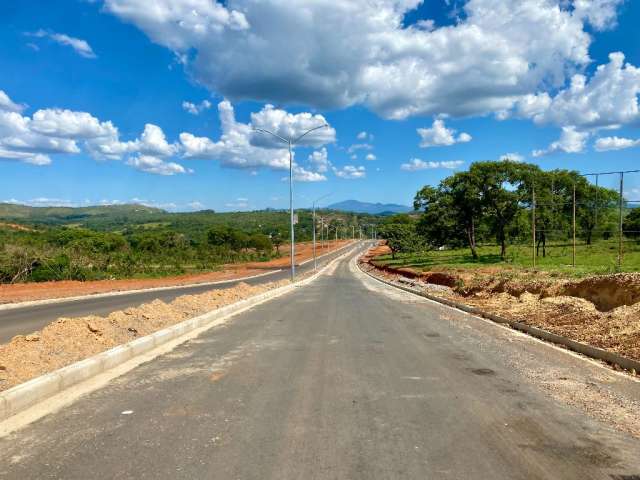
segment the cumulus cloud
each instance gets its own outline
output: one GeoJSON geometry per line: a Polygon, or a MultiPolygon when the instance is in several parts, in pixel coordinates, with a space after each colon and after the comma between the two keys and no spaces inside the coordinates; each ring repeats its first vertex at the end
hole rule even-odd
{"type": "Polygon", "coordinates": [[[420,128],[416,130],[421,138],[420,147],[425,148],[439,146],[449,146],[458,143],[465,143],[471,141],[472,137],[466,133],[462,133],[456,135],[457,131],[453,129],[448,129],[445,125],[444,121],[440,119],[435,119],[431,128],[420,128]]]}
{"type": "Polygon", "coordinates": [[[597,30],[603,30],[611,28],[615,26],[618,6],[622,4],[625,0],[574,0],[574,16],[587,21],[597,30]]]}
{"type": "Polygon", "coordinates": [[[548,148],[540,150],[534,150],[532,153],[533,157],[539,157],[559,152],[572,153],[580,153],[584,151],[588,137],[590,136],[590,132],[580,131],[571,125],[567,127],[563,127],[560,139],[552,143],[548,148]]]}
{"type": "Polygon", "coordinates": [[[23,106],[12,101],[6,93],[2,90],[0,90],[0,111],[20,112],[25,108],[24,104],[23,106]]]}
{"type": "MultiPolygon", "coordinates": [[[[315,171],[309,170],[297,165],[294,165],[293,172],[293,176],[295,181],[304,182],[317,182],[326,181],[327,177],[322,173],[315,171]]],[[[285,180],[289,179],[287,177],[285,180]]]]}
{"type": "Polygon", "coordinates": [[[357,143],[359,144],[354,144],[352,145],[347,149],[348,153],[352,154],[358,151],[359,150],[373,150],[374,146],[368,143],[357,143]]]}
{"type": "Polygon", "coordinates": [[[39,109],[30,117],[22,115],[16,105],[4,92],[0,92],[0,140],[0,159],[19,161],[36,165],[48,165],[52,163],[50,155],[59,154],[80,154],[83,146],[85,151],[97,159],[120,160],[126,157],[126,164],[142,171],[163,175],[171,175],[191,172],[182,166],[165,160],[179,153],[178,145],[170,144],[161,128],[152,124],[146,124],[139,138],[129,141],[120,141],[118,128],[109,121],[101,121],[87,112],[72,111],[67,109],[39,109]]]}
{"type": "Polygon", "coordinates": [[[212,103],[206,99],[201,102],[197,104],[191,102],[185,101],[182,102],[182,108],[189,113],[193,115],[198,115],[204,111],[209,109],[212,107],[212,103]]]}
{"type": "Polygon", "coordinates": [[[185,169],[183,166],[174,162],[170,162],[166,161],[161,158],[150,155],[141,154],[136,156],[131,157],[127,160],[126,164],[133,167],[138,170],[149,173],[166,176],[172,176],[177,174],[192,173],[192,170],[185,169]]]}
{"type": "MultiPolygon", "coordinates": [[[[260,112],[252,113],[250,125],[236,121],[234,109],[230,102],[225,100],[218,105],[222,133],[218,142],[205,137],[197,137],[189,133],[180,133],[180,140],[183,153],[186,158],[217,160],[224,166],[233,168],[254,169],[262,167],[283,170],[289,168],[289,155],[287,147],[281,142],[276,142],[268,135],[260,134],[255,131],[256,128],[265,128],[286,138],[299,136],[314,125],[322,125],[326,123],[324,117],[307,113],[291,114],[267,104],[260,112]]],[[[322,181],[327,179],[323,174],[329,167],[326,147],[312,153],[309,159],[309,169],[294,161],[294,174],[297,181],[322,181]]],[[[299,143],[303,146],[318,146],[334,142],[336,132],[331,126],[311,133],[299,143]]]]}
{"type": "Polygon", "coordinates": [[[64,34],[47,31],[41,29],[32,33],[27,33],[27,35],[39,38],[47,38],[61,45],[70,47],[79,55],[83,57],[92,59],[97,57],[92,48],[87,41],[64,34]]]}
{"type": "Polygon", "coordinates": [[[405,26],[404,16],[420,4],[420,0],[303,0],[279,1],[230,0],[225,3],[199,0],[156,0],[152,9],[146,0],[105,0],[105,10],[143,30],[151,40],[170,49],[181,58],[194,78],[212,91],[232,99],[250,99],[267,102],[300,104],[323,108],[339,108],[360,104],[387,118],[403,119],[409,116],[446,114],[454,116],[474,115],[510,110],[519,99],[546,86],[561,87],[568,74],[585,67],[590,61],[588,51],[591,41],[585,25],[601,30],[615,24],[617,0],[468,0],[456,24],[438,27],[431,21],[405,26]],[[314,38],[313,42],[292,42],[291,38],[314,38]]]}
{"type": "Polygon", "coordinates": [[[527,106],[520,107],[521,113],[539,124],[549,123],[564,126],[572,125],[581,128],[615,128],[622,125],[640,121],[640,110],[638,106],[638,96],[640,92],[640,69],[626,62],[624,56],[621,52],[610,53],[608,64],[598,66],[592,78],[588,79],[585,75],[577,74],[572,77],[570,86],[551,98],[545,93],[527,98],[527,106]]]}
{"type": "Polygon", "coordinates": [[[340,168],[333,167],[334,174],[339,178],[348,179],[360,179],[366,177],[366,170],[364,166],[359,166],[347,165],[340,168]]]}
{"type": "Polygon", "coordinates": [[[317,172],[323,173],[327,171],[330,167],[330,163],[328,159],[328,154],[327,149],[323,147],[321,150],[315,151],[310,154],[308,158],[309,162],[317,172]]]}
{"type": "Polygon", "coordinates": [[[455,169],[464,164],[464,162],[459,160],[455,161],[424,161],[417,158],[412,158],[409,162],[401,164],[400,169],[406,171],[413,172],[422,170],[433,169],[455,169]]]}
{"type": "MultiPolygon", "coordinates": [[[[298,140],[296,146],[317,147],[335,142],[336,132],[327,122],[323,116],[318,114],[314,115],[308,112],[293,114],[268,104],[260,111],[251,114],[251,125],[253,129],[267,130],[284,139],[298,140]]],[[[268,148],[282,148],[282,141],[275,138],[269,134],[254,131],[251,138],[252,144],[268,148]]]]}
{"type": "Polygon", "coordinates": [[[377,159],[376,155],[370,153],[366,155],[365,159],[368,161],[375,161],[377,159]]]}
{"type": "Polygon", "coordinates": [[[600,152],[614,150],[618,150],[630,148],[640,146],[640,139],[638,140],[623,138],[614,136],[612,137],[602,137],[597,139],[595,143],[595,149],[600,152]]]}

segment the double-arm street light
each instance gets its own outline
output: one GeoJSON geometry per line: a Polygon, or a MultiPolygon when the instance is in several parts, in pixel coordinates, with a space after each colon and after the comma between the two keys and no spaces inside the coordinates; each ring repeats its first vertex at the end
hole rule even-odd
{"type": "Polygon", "coordinates": [[[293,282],[295,278],[295,248],[294,225],[293,196],[293,155],[292,148],[304,137],[314,131],[324,128],[328,128],[329,124],[324,124],[310,129],[294,139],[290,138],[285,138],[275,133],[265,129],[258,128],[254,128],[254,131],[271,135],[271,136],[288,145],[289,157],[289,182],[290,218],[290,252],[291,274],[291,281],[293,282]]]}

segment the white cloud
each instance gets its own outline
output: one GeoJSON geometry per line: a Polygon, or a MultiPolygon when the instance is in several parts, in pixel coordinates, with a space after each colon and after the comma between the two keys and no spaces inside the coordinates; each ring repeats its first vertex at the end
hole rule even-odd
{"type": "Polygon", "coordinates": [[[499,160],[502,161],[510,161],[518,163],[522,162],[525,160],[524,156],[520,154],[515,152],[510,152],[512,153],[507,153],[501,156],[500,156],[499,160]]]}
{"type": "Polygon", "coordinates": [[[574,126],[562,127],[562,133],[560,139],[554,142],[546,149],[540,150],[536,150],[532,152],[533,157],[539,157],[558,152],[573,153],[580,153],[584,151],[588,137],[590,136],[590,132],[578,131],[574,126]]]}
{"type": "Polygon", "coordinates": [[[182,102],[182,108],[189,113],[194,115],[198,115],[204,111],[209,109],[212,107],[212,103],[208,100],[204,99],[201,103],[197,104],[191,102],[185,101],[182,102]]]}
{"type": "Polygon", "coordinates": [[[20,112],[26,107],[16,103],[12,101],[6,93],[2,90],[0,90],[0,111],[20,112]]]}
{"type": "Polygon", "coordinates": [[[401,170],[412,172],[423,170],[432,169],[455,169],[464,164],[464,161],[424,161],[417,158],[413,158],[407,163],[403,163],[400,167],[401,170]]]}
{"type": "MultiPolygon", "coordinates": [[[[205,137],[197,137],[189,133],[180,133],[180,140],[185,158],[191,158],[217,160],[225,167],[254,169],[261,167],[283,170],[289,168],[289,153],[283,143],[276,143],[262,135],[258,138],[253,128],[266,128],[284,136],[297,136],[311,125],[324,124],[324,118],[318,115],[314,116],[308,113],[302,113],[294,115],[267,105],[260,112],[251,114],[251,124],[236,122],[233,106],[226,100],[218,104],[222,133],[218,142],[205,137]]],[[[314,172],[296,164],[295,169],[296,177],[302,181],[323,181],[322,157],[326,155],[326,148],[312,154],[317,161],[314,172]]],[[[335,130],[329,127],[310,134],[300,144],[308,146],[318,146],[335,141],[335,130]]]]}
{"type": "Polygon", "coordinates": [[[170,176],[178,174],[191,173],[193,171],[185,169],[182,165],[172,162],[165,161],[161,158],[148,155],[141,155],[143,154],[131,157],[127,160],[126,164],[133,167],[138,170],[145,172],[166,176],[170,176]]]}
{"type": "Polygon", "coordinates": [[[365,131],[362,131],[358,133],[356,138],[359,140],[364,141],[373,141],[374,139],[374,135],[365,131]]]}
{"type": "MultiPolygon", "coordinates": [[[[251,114],[251,126],[255,129],[262,129],[270,131],[283,138],[295,140],[303,136],[296,144],[297,146],[318,147],[335,142],[336,131],[328,125],[326,120],[323,116],[318,114],[314,115],[308,112],[293,114],[266,104],[261,111],[251,114]],[[324,125],[327,127],[317,129],[305,135],[308,131],[324,125]]],[[[252,145],[278,149],[282,148],[282,142],[270,135],[260,132],[253,132],[251,139],[252,145]]]]}
{"type": "Polygon", "coordinates": [[[560,91],[555,97],[551,98],[546,93],[526,98],[530,105],[535,105],[535,108],[522,108],[521,115],[532,119],[538,124],[551,123],[561,126],[573,125],[579,128],[614,128],[622,125],[640,121],[640,110],[638,106],[638,96],[640,92],[640,69],[624,62],[624,55],[619,52],[609,54],[610,63],[598,66],[593,76],[589,80],[585,75],[577,74],[572,77],[570,86],[560,91]]]}
{"type": "Polygon", "coordinates": [[[597,139],[595,143],[595,149],[600,152],[614,150],[618,150],[640,146],[640,139],[636,140],[614,136],[612,137],[602,137],[597,139]]]}
{"type": "Polygon", "coordinates": [[[87,41],[64,34],[46,31],[42,29],[32,33],[27,33],[27,35],[39,38],[48,38],[61,45],[70,47],[78,54],[83,57],[92,59],[97,57],[93,50],[87,41]]]}
{"type": "Polygon", "coordinates": [[[368,161],[375,161],[377,159],[376,155],[370,153],[366,155],[365,159],[368,161]]]}
{"type": "Polygon", "coordinates": [[[357,144],[353,144],[347,149],[348,153],[352,154],[358,151],[359,150],[373,150],[373,145],[372,145],[368,143],[361,143],[357,144]]]}
{"type": "Polygon", "coordinates": [[[618,6],[622,4],[625,0],[574,0],[573,4],[575,17],[587,20],[596,30],[604,30],[615,26],[616,18],[616,11],[618,6]]]}
{"type": "Polygon", "coordinates": [[[152,124],[146,124],[143,133],[135,140],[122,142],[119,137],[119,130],[109,121],[103,122],[86,112],[73,111],[65,109],[41,109],[36,111],[32,117],[24,116],[17,111],[16,104],[4,92],[0,92],[0,123],[0,159],[19,161],[36,165],[48,165],[52,163],[51,154],[78,154],[82,152],[81,146],[85,147],[86,151],[97,159],[120,160],[128,155],[134,155],[127,159],[126,164],[142,171],[163,175],[169,175],[191,172],[182,166],[165,158],[179,154],[179,147],[168,142],[161,128],[152,124]]]}
{"type": "Polygon", "coordinates": [[[178,147],[175,145],[168,143],[165,135],[161,128],[152,124],[146,124],[143,132],[139,139],[135,143],[135,150],[143,154],[155,156],[170,156],[175,154],[178,147]]]}
{"type": "Polygon", "coordinates": [[[435,119],[431,128],[420,128],[416,130],[421,138],[420,147],[425,148],[439,146],[449,146],[458,143],[465,143],[471,141],[472,137],[466,133],[461,133],[456,136],[456,130],[452,129],[448,129],[442,119],[435,119]]]}
{"type": "Polygon", "coordinates": [[[358,179],[366,177],[366,170],[364,166],[358,166],[349,165],[339,168],[333,167],[334,174],[339,178],[348,179],[358,179]]]}
{"type": "Polygon", "coordinates": [[[180,57],[193,77],[212,91],[232,99],[250,99],[269,102],[309,105],[324,108],[340,108],[360,103],[386,118],[444,114],[455,116],[474,115],[510,110],[518,99],[548,86],[561,87],[567,75],[588,65],[591,37],[585,29],[587,23],[600,30],[615,23],[617,0],[468,0],[456,24],[439,27],[428,21],[412,26],[404,24],[405,15],[420,4],[420,0],[289,0],[230,0],[224,3],[201,0],[156,0],[151,9],[147,0],[105,0],[105,10],[143,30],[151,40],[170,49],[180,57]],[[313,42],[291,42],[296,38],[314,38],[313,42]]]}
{"type": "Polygon", "coordinates": [[[43,109],[34,112],[30,126],[31,130],[38,133],[52,137],[71,138],[77,140],[109,136],[114,134],[115,128],[111,122],[102,122],[88,113],[73,111],[65,109],[43,109]]]}
{"type": "MultiPolygon", "coordinates": [[[[294,180],[301,182],[315,182],[326,181],[327,177],[322,173],[315,171],[308,170],[295,164],[293,171],[294,180]]],[[[284,180],[288,180],[287,176],[284,180]]]]}
{"type": "Polygon", "coordinates": [[[327,149],[323,147],[321,150],[315,151],[310,154],[308,158],[309,163],[312,165],[314,170],[320,173],[323,173],[327,171],[330,165],[328,158],[328,154],[327,149]]]}
{"type": "Polygon", "coordinates": [[[196,211],[205,209],[205,205],[199,201],[192,201],[187,204],[188,208],[189,208],[192,210],[196,211]]]}

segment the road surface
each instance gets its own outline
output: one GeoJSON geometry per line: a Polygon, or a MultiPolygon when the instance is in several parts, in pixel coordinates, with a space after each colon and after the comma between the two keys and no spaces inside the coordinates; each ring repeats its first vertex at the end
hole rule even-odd
{"type": "Polygon", "coordinates": [[[590,479],[631,480],[640,478],[640,442],[546,394],[525,368],[532,365],[545,372],[559,370],[572,378],[605,379],[608,385],[640,397],[640,385],[597,365],[514,332],[380,284],[357,273],[352,263],[341,261],[336,268],[309,285],[235,317],[229,324],[210,330],[170,352],[144,364],[68,406],[0,440],[0,478],[15,479],[320,479],[590,479]]]}
{"type": "MultiPolygon", "coordinates": [[[[223,281],[214,285],[194,285],[190,287],[174,288],[152,291],[135,292],[103,297],[99,296],[89,296],[81,300],[70,300],[49,304],[28,306],[6,310],[0,310],[0,344],[5,343],[18,334],[28,334],[40,329],[60,317],[77,317],[91,315],[105,316],[115,311],[137,306],[158,299],[169,302],[182,295],[198,294],[215,289],[229,288],[241,281],[251,285],[256,285],[286,279],[290,277],[290,269],[275,269],[272,273],[245,280],[233,280],[223,281]]],[[[319,265],[323,265],[331,259],[344,252],[347,247],[341,248],[318,259],[319,265]]],[[[297,272],[302,273],[306,272],[313,268],[313,262],[308,261],[296,267],[297,272]]]]}

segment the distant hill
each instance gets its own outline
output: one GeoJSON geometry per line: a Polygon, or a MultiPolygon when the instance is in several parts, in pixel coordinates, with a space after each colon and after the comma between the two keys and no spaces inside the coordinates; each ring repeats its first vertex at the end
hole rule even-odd
{"type": "Polygon", "coordinates": [[[327,206],[328,209],[348,212],[363,213],[374,215],[380,215],[402,213],[407,213],[412,211],[412,208],[404,205],[361,202],[356,200],[348,200],[340,202],[327,206]]]}
{"type": "Polygon", "coordinates": [[[77,207],[35,207],[23,205],[4,203],[0,203],[0,220],[31,224],[58,225],[79,224],[94,227],[98,224],[112,224],[116,220],[120,224],[147,222],[158,217],[168,215],[165,211],[161,209],[135,204],[77,207]]]}

